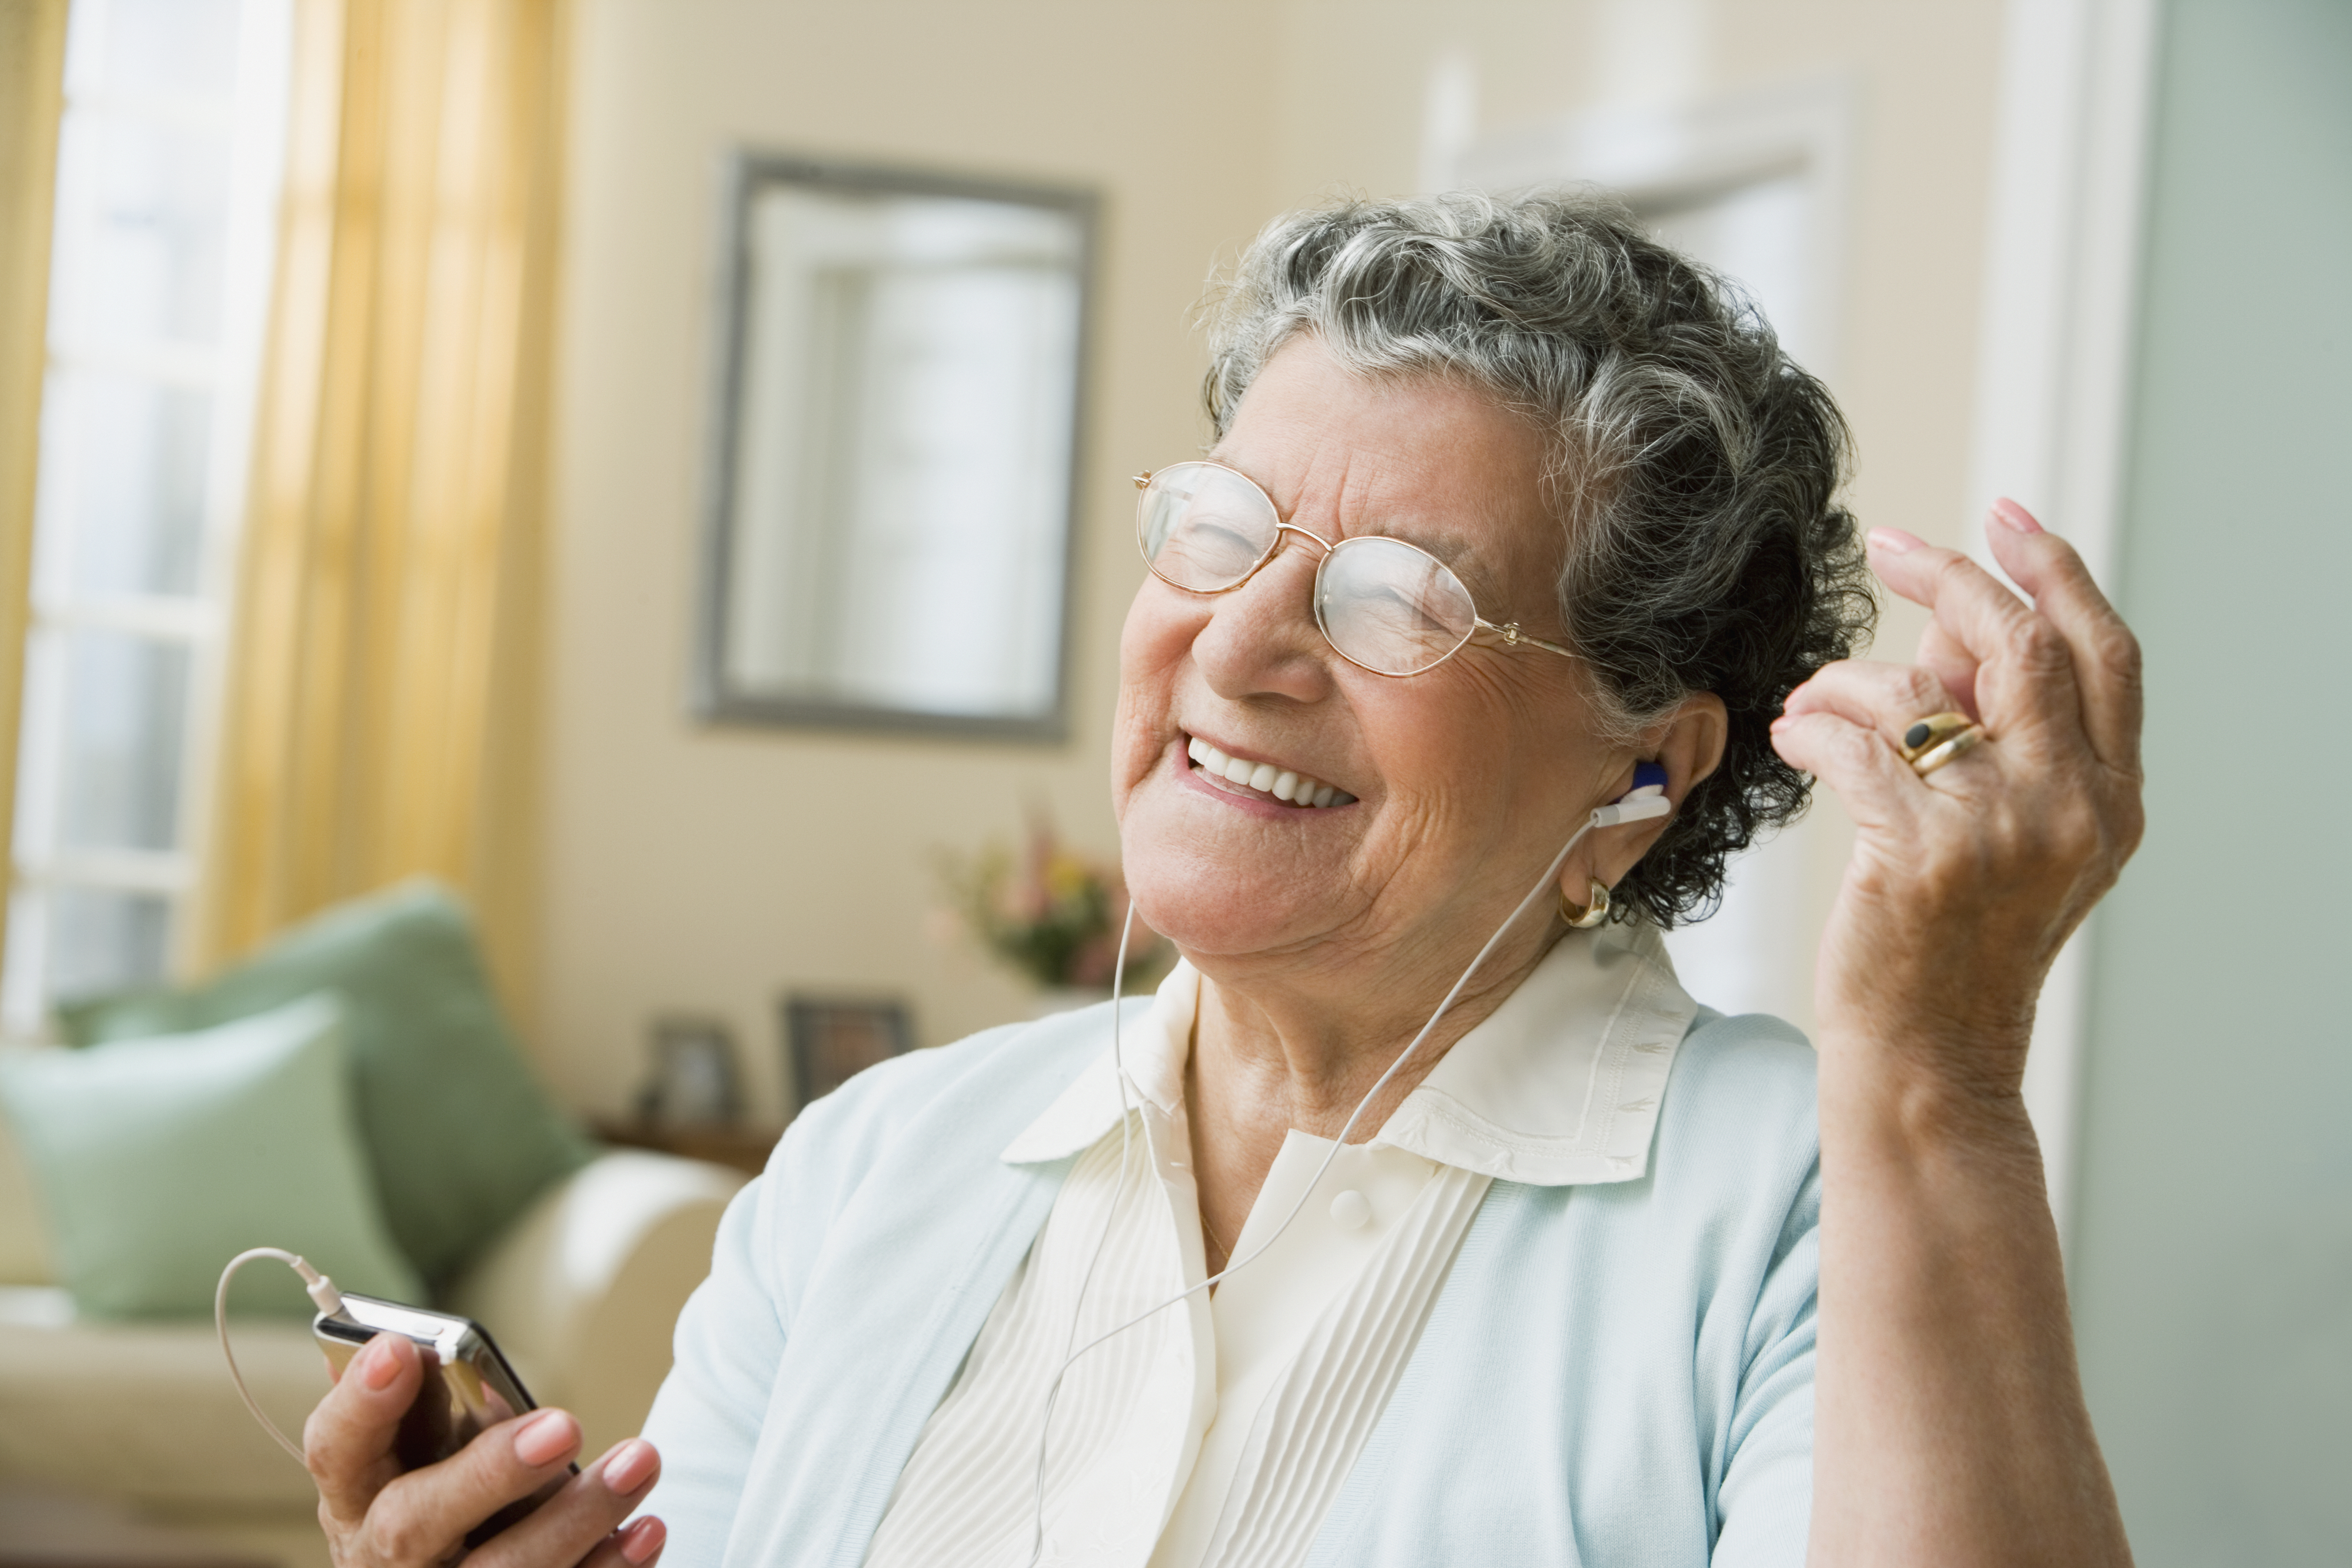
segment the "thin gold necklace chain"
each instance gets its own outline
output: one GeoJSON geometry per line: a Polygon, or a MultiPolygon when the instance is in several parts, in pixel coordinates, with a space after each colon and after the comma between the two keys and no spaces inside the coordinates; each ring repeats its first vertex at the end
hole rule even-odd
{"type": "Polygon", "coordinates": [[[1211,1225],[1203,1209],[1200,1215],[1200,1222],[1203,1234],[1216,1247],[1223,1257],[1230,1259],[1233,1249],[1215,1230],[1211,1225]]]}

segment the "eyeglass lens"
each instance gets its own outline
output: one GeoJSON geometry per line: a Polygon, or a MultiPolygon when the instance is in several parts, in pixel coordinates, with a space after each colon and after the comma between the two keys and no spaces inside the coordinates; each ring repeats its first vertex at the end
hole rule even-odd
{"type": "MultiPolygon", "coordinates": [[[[1439,663],[1461,646],[1476,628],[1475,609],[1467,591],[1449,568],[1412,545],[1374,535],[1342,541],[1326,555],[1318,570],[1315,610],[1318,624],[1337,652],[1377,674],[1414,674],[1439,663]]],[[[1272,552],[1279,537],[1278,517],[1265,493],[1237,473],[1211,464],[1187,463],[1154,474],[1139,500],[1139,541],[1150,568],[1166,581],[1193,591],[1218,592],[1238,585],[1272,552]]]]}
{"type": "Polygon", "coordinates": [[[1271,551],[1277,537],[1277,520],[1268,499],[1254,486],[1234,472],[1209,464],[1180,464],[1153,476],[1139,499],[1139,536],[1145,559],[1158,575],[1180,587],[1207,593],[1238,585],[1271,551]]]}
{"type": "Polygon", "coordinates": [[[1325,559],[1318,576],[1317,615],[1332,645],[1355,662],[1388,674],[1412,674],[1440,663],[1465,643],[1475,628],[1475,612],[1466,590],[1450,570],[1420,549],[1393,539],[1371,536],[1344,541],[1325,559]]]}

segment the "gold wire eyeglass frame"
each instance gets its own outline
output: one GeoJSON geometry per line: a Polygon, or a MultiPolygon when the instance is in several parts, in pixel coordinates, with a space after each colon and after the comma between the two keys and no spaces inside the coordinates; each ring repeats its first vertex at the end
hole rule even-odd
{"type": "Polygon", "coordinates": [[[1311,604],[1318,632],[1338,656],[1370,673],[1391,678],[1406,678],[1429,672],[1454,656],[1483,630],[1508,647],[1532,646],[1571,660],[1580,657],[1570,650],[1524,632],[1517,622],[1494,623],[1476,612],[1474,596],[1446,563],[1412,542],[1382,535],[1331,541],[1283,518],[1268,492],[1246,475],[1228,465],[1207,460],[1193,460],[1158,471],[1146,470],[1131,477],[1139,492],[1136,541],[1152,576],[1183,591],[1207,595],[1229,592],[1242,587],[1281,550],[1285,533],[1295,533],[1320,547],[1323,553],[1317,569],[1311,604]],[[1427,664],[1407,671],[1382,670],[1349,654],[1333,637],[1323,615],[1323,572],[1335,554],[1350,545],[1381,542],[1410,550],[1429,561],[1461,591],[1465,601],[1473,604],[1472,627],[1447,651],[1427,664]],[[1155,476],[1183,467],[1216,468],[1242,482],[1261,498],[1275,528],[1270,543],[1237,579],[1219,587],[1203,589],[1178,581],[1160,571],[1148,547],[1145,497],[1155,476]]]}

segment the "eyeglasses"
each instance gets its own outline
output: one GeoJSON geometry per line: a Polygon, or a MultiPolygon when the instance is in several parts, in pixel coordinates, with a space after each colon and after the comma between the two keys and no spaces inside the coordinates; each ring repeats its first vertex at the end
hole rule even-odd
{"type": "Polygon", "coordinates": [[[1324,551],[1317,569],[1313,601],[1317,624],[1333,649],[1350,663],[1380,675],[1408,676],[1423,673],[1453,655],[1482,630],[1510,647],[1532,646],[1574,659],[1572,651],[1523,633],[1516,623],[1497,625],[1480,618],[1466,587],[1444,563],[1414,545],[1385,536],[1360,536],[1333,542],[1283,520],[1269,495],[1245,475],[1213,461],[1191,461],[1134,476],[1139,490],[1138,540],[1152,574],[1180,590],[1215,594],[1237,589],[1277,552],[1286,531],[1312,541],[1324,551]]]}

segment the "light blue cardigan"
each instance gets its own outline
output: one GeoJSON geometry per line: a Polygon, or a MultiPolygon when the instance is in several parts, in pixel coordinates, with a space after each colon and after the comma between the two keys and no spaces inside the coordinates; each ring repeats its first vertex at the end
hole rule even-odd
{"type": "MultiPolygon", "coordinates": [[[[1675,1057],[1647,1176],[1611,1186],[1538,1186],[1496,1180],[1486,1197],[1403,1378],[1316,1541],[1310,1563],[1356,1568],[1798,1565],[1809,1521],[1819,1189],[1812,1052],[1786,1024],[1702,1011],[1675,1057]]],[[[665,1469],[646,1504],[672,1531],[664,1568],[857,1568],[919,1435],[1046,1217],[1069,1165],[1012,1166],[999,1154],[1105,1046],[1108,1006],[897,1058],[808,1108],[722,1222],[711,1274],[680,1316],[674,1368],[647,1422],[665,1469]]]]}

